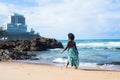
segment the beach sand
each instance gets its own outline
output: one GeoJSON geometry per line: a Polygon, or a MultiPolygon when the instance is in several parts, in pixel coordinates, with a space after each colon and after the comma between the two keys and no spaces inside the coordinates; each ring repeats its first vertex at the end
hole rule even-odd
{"type": "Polygon", "coordinates": [[[66,69],[65,67],[48,65],[36,64],[31,64],[15,62],[0,62],[0,80],[120,80],[120,71],[116,71],[104,70],[97,69],[83,68],[78,69],[78,70],[71,68],[66,69]]]}

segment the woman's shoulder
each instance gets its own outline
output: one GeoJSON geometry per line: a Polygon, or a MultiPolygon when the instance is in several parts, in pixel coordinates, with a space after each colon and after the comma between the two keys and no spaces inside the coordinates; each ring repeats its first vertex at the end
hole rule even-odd
{"type": "Polygon", "coordinates": [[[68,43],[75,43],[75,41],[68,41],[68,43]]]}
{"type": "Polygon", "coordinates": [[[72,46],[76,44],[74,41],[68,41],[68,43],[71,47],[72,46]]]}

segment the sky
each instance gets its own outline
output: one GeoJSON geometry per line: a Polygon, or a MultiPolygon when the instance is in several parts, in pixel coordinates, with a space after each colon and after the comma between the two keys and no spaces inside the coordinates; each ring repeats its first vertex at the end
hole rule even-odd
{"type": "Polygon", "coordinates": [[[42,36],[50,38],[63,39],[67,39],[67,34],[70,33],[74,33],[76,39],[120,39],[120,0],[0,0],[0,26],[4,25],[8,23],[8,16],[9,16],[13,13],[18,13],[24,15],[26,19],[26,23],[28,27],[28,32],[32,28],[42,36]]]}

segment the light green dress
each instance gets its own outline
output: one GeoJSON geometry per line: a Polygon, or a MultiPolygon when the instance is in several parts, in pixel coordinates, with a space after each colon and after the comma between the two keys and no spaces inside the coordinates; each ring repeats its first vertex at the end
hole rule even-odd
{"type": "Polygon", "coordinates": [[[71,66],[75,66],[75,64],[78,69],[79,65],[79,59],[77,49],[76,51],[75,47],[71,47],[69,48],[68,49],[68,59],[69,63],[71,66]]]}

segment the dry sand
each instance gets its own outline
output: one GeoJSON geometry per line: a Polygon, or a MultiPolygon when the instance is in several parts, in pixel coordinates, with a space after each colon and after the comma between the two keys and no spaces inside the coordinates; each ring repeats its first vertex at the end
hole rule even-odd
{"type": "Polygon", "coordinates": [[[74,68],[69,68],[67,69],[63,67],[58,66],[44,65],[30,64],[15,62],[0,62],[0,80],[120,80],[120,71],[113,71],[107,70],[93,69],[89,69],[81,68],[77,70],[73,69],[74,68]]]}

